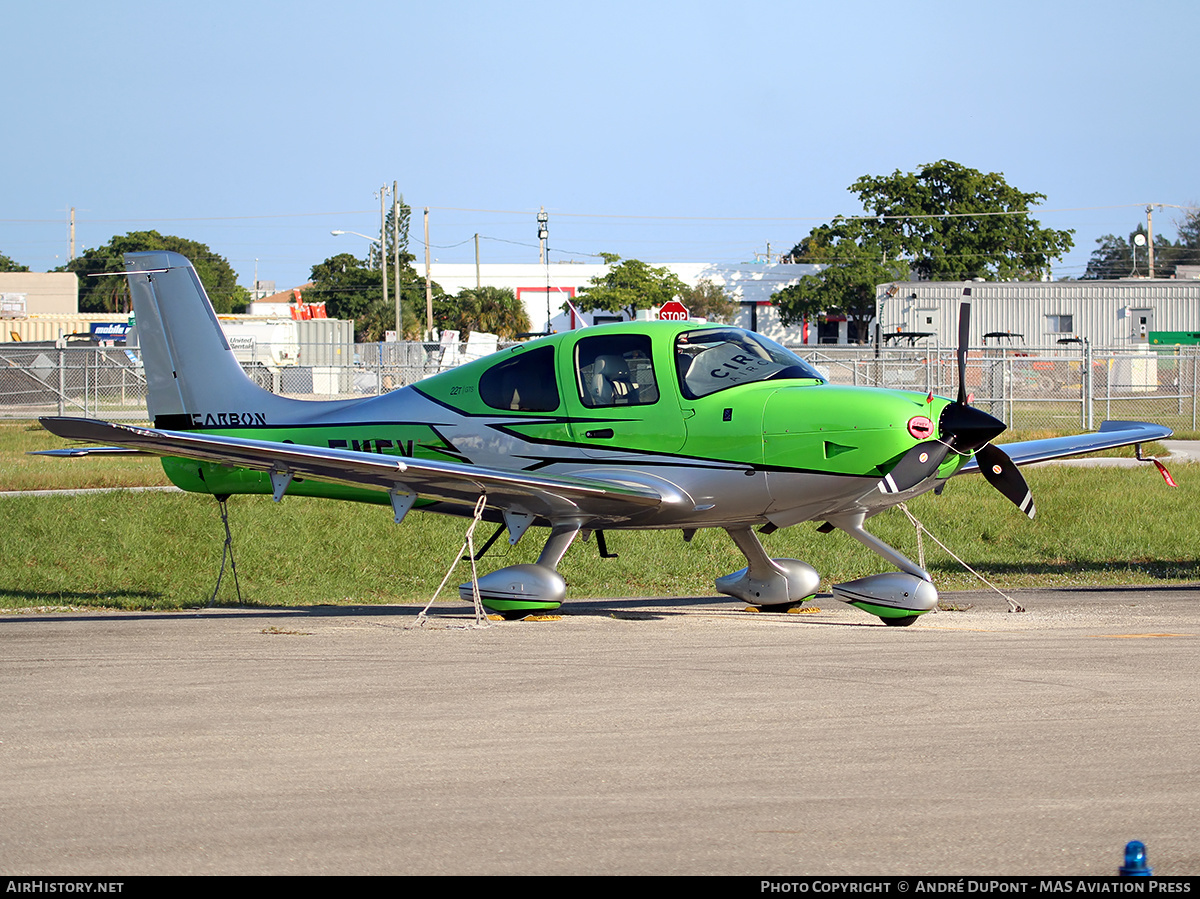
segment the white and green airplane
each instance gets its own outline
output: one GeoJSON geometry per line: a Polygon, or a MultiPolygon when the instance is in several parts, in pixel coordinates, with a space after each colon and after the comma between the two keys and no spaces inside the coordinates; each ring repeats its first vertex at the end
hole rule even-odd
{"type": "Polygon", "coordinates": [[[273,395],[248,379],[234,357],[191,263],[177,253],[153,252],[125,256],[147,386],[150,427],[132,427],[86,419],[43,417],[43,426],[61,437],[158,455],[172,483],[223,499],[234,494],[301,495],[390,505],[398,523],[413,509],[471,517],[483,496],[485,518],[503,526],[514,545],[532,525],[550,529],[536,563],[504,567],[477,580],[484,605],[511,618],[559,607],[567,586],[556,568],[576,536],[596,533],[602,553],[606,530],[679,529],[687,540],[699,528],[723,528],[746,557],[747,567],[716,579],[717,591],[764,608],[788,607],[815,595],[821,576],[802,560],[769,558],[756,534],[813,520],[847,533],[900,569],[832,586],[835,596],[893,625],[906,625],[936,606],[937,594],[928,573],[863,528],[868,518],[967,472],[980,472],[1032,519],[1035,507],[1018,465],[1168,437],[1170,428],[1135,422],[1107,422],[1097,433],[995,446],[1005,424],[970,405],[963,384],[970,305],[963,303],[959,340],[959,394],[955,400],[906,391],[832,385],[797,355],[758,334],[727,326],[686,322],[637,322],[581,329],[524,343],[379,396],[337,401],[300,400],[273,395]]]}

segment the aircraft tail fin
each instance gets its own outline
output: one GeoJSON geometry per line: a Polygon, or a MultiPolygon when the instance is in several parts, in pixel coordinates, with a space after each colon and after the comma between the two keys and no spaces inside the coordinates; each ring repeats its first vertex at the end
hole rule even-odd
{"type": "Polygon", "coordinates": [[[318,404],[276,396],[255,384],[242,370],[229,345],[203,287],[190,261],[180,254],[162,251],[125,254],[127,276],[133,301],[136,330],[147,382],[147,406],[151,421],[157,427],[185,430],[197,428],[254,426],[295,416],[296,408],[318,404]]]}

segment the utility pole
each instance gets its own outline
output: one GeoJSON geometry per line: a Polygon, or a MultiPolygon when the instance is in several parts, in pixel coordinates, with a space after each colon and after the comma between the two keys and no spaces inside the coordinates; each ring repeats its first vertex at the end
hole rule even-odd
{"type": "Polygon", "coordinates": [[[429,235],[429,207],[424,207],[424,214],[425,271],[425,284],[427,327],[427,339],[432,341],[434,332],[431,285],[431,265],[429,235]]]}
{"type": "Polygon", "coordinates": [[[548,217],[543,205],[537,217],[538,227],[538,234],[540,245],[540,261],[545,266],[546,278],[547,323],[546,328],[546,334],[551,333],[551,323],[550,275],[547,251],[548,227],[548,217]]]}
{"type": "Polygon", "coordinates": [[[546,254],[547,252],[546,243],[548,236],[548,217],[543,205],[537,217],[538,225],[538,233],[540,248],[539,263],[546,264],[546,254]]]}
{"type": "Polygon", "coordinates": [[[388,304],[388,294],[386,252],[386,197],[388,189],[385,183],[380,189],[379,193],[381,209],[380,250],[379,254],[380,260],[383,304],[385,308],[388,304]]]}
{"type": "Polygon", "coordinates": [[[392,190],[393,202],[393,227],[392,231],[393,243],[393,269],[394,285],[396,341],[403,341],[399,254],[399,232],[398,228],[399,208],[398,182],[394,181],[392,190]]]}
{"type": "Polygon", "coordinates": [[[481,287],[480,262],[479,236],[477,232],[474,236],[475,252],[476,284],[477,291],[481,287]]]}
{"type": "Polygon", "coordinates": [[[1151,280],[1155,277],[1154,264],[1154,246],[1153,241],[1152,208],[1152,204],[1146,206],[1147,220],[1148,262],[1148,276],[1151,280]]]}
{"type": "Polygon", "coordinates": [[[73,261],[75,257],[75,248],[76,244],[75,235],[75,207],[70,207],[70,234],[69,257],[69,261],[73,261]]]}

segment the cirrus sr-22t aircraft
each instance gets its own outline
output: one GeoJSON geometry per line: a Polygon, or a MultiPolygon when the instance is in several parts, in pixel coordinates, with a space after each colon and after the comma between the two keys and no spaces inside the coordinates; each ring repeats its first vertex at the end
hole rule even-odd
{"type": "Polygon", "coordinates": [[[980,471],[1031,518],[1035,507],[1017,465],[1167,437],[1166,427],[1132,422],[1107,422],[1098,433],[995,446],[1004,424],[970,404],[963,385],[969,305],[964,302],[960,319],[957,400],[897,390],[833,386],[796,354],[755,333],[720,325],[685,322],[637,322],[581,329],[524,343],[382,395],[347,400],[313,401],[276,396],[248,380],[233,355],[191,263],[178,254],[159,252],[125,256],[147,384],[150,427],[131,427],[87,419],[43,418],[44,427],[62,437],[159,455],[170,480],[187,490],[223,497],[234,494],[302,495],[391,505],[398,523],[411,509],[471,516],[484,496],[484,518],[505,526],[514,545],[531,525],[550,529],[536,564],[511,565],[478,578],[482,604],[511,618],[560,606],[567,588],[556,567],[575,538],[608,530],[680,529],[687,539],[699,528],[723,528],[746,558],[747,567],[716,579],[717,591],[761,607],[789,607],[814,595],[821,576],[802,560],[769,558],[756,534],[813,520],[847,533],[900,569],[832,586],[835,596],[891,624],[906,625],[936,606],[937,594],[928,573],[863,528],[869,517],[968,472],[980,471]]]}

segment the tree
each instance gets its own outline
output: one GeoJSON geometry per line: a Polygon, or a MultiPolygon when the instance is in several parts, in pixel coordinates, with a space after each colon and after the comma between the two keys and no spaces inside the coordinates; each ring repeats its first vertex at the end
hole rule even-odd
{"type": "Polygon", "coordinates": [[[0,252],[0,272],[29,272],[28,266],[23,266],[17,263],[13,260],[0,252]]]}
{"type": "MultiPolygon", "coordinates": [[[[356,338],[359,342],[375,342],[384,340],[387,332],[395,328],[395,316],[394,297],[389,294],[389,302],[385,305],[380,297],[368,306],[365,311],[354,319],[356,338]]],[[[424,314],[425,306],[423,285],[419,291],[402,285],[401,293],[402,317],[401,339],[412,340],[419,340],[424,329],[424,314]]]]}
{"type": "Polygon", "coordinates": [[[660,306],[682,295],[688,289],[679,277],[665,268],[653,268],[638,259],[621,260],[619,254],[601,253],[609,268],[605,274],[591,279],[589,286],[580,288],[576,306],[583,311],[601,310],[611,312],[623,312],[631,319],[636,317],[637,310],[660,306]]]}
{"type": "Polygon", "coordinates": [[[1176,265],[1200,265],[1200,207],[1192,206],[1186,213],[1183,219],[1175,221],[1179,237],[1175,259],[1176,265]]]}
{"type": "MultiPolygon", "coordinates": [[[[357,341],[370,342],[382,340],[387,331],[395,328],[395,298],[392,294],[394,284],[393,273],[389,270],[389,296],[387,304],[383,302],[380,270],[348,253],[341,253],[313,266],[311,270],[312,285],[303,292],[307,302],[324,302],[329,317],[354,320],[357,341]]],[[[409,264],[401,264],[400,275],[403,337],[416,339],[424,329],[425,296],[424,283],[409,264]]],[[[443,295],[443,289],[434,282],[431,289],[435,300],[443,295]]]]}
{"type": "Polygon", "coordinates": [[[434,318],[437,328],[457,330],[464,336],[473,331],[493,333],[504,339],[514,339],[517,334],[528,333],[531,329],[531,323],[525,308],[511,289],[488,286],[464,289],[452,297],[442,297],[434,304],[434,318]]]}
{"type": "Polygon", "coordinates": [[[1180,239],[1180,243],[1187,248],[1195,249],[1200,248],[1200,207],[1192,207],[1187,212],[1183,220],[1177,222],[1177,229],[1180,239]]]}
{"type": "Polygon", "coordinates": [[[332,318],[359,320],[374,303],[382,303],[381,275],[377,268],[372,270],[365,261],[361,260],[349,253],[341,253],[327,259],[311,268],[310,278],[312,286],[304,290],[304,300],[308,302],[325,303],[327,315],[332,318]]]}
{"type": "Polygon", "coordinates": [[[985,174],[945,159],[908,174],[897,171],[889,176],[862,176],[848,189],[857,194],[868,215],[854,218],[836,217],[831,224],[820,225],[791,249],[792,262],[820,264],[825,268],[775,295],[784,324],[793,324],[821,313],[841,312],[858,325],[859,340],[866,339],[864,324],[874,316],[876,285],[913,276],[924,280],[1039,279],[1049,271],[1050,261],[1073,247],[1072,232],[1041,228],[1028,214],[1030,206],[1045,198],[1042,194],[1021,192],[1009,186],[1000,173],[985,174]]]}
{"type": "Polygon", "coordinates": [[[693,317],[702,317],[713,322],[728,323],[736,310],[736,305],[724,288],[707,279],[699,281],[694,287],[686,287],[680,298],[693,317]]]}
{"type": "MultiPolygon", "coordinates": [[[[827,228],[832,238],[851,238],[861,245],[878,248],[885,260],[903,259],[920,280],[965,280],[979,277],[996,280],[1038,280],[1048,273],[1051,261],[1060,257],[1073,246],[1072,232],[1042,228],[1029,214],[1030,207],[1045,198],[1044,194],[1022,192],[1008,185],[1001,173],[983,173],[946,159],[923,166],[919,172],[861,177],[850,186],[869,214],[864,217],[836,220],[827,228]]],[[[796,262],[820,261],[806,257],[803,241],[791,251],[796,262]]]]}
{"type": "Polygon", "coordinates": [[[227,313],[244,310],[249,301],[249,293],[237,284],[237,275],[226,259],[218,255],[205,244],[172,235],[162,235],[155,231],[142,231],[114,237],[106,245],[87,250],[59,271],[73,271],[79,278],[79,308],[81,312],[108,312],[127,311],[131,308],[127,285],[124,278],[88,276],[103,272],[125,272],[123,254],[128,252],[171,251],[182,254],[191,261],[217,313],[227,313]]]}
{"type": "Polygon", "coordinates": [[[907,264],[898,260],[885,263],[882,249],[876,245],[864,245],[844,236],[820,245],[818,254],[825,265],[818,273],[802,277],[799,282],[775,293],[772,298],[779,310],[783,325],[797,324],[804,320],[812,320],[823,314],[842,314],[854,325],[860,342],[866,342],[867,325],[876,313],[876,289],[878,284],[906,278],[907,264]]]}
{"type": "MultiPolygon", "coordinates": [[[[411,268],[416,257],[409,252],[409,233],[412,208],[405,204],[402,193],[395,207],[388,207],[384,224],[382,245],[386,248],[386,260],[388,267],[392,266],[395,258],[394,248],[398,243],[400,266],[411,268]],[[398,239],[392,239],[394,230],[398,239]],[[395,220],[397,227],[392,227],[395,220]]],[[[381,243],[377,242],[372,244],[371,251],[368,262],[372,267],[379,268],[378,254],[381,243]]]]}
{"type": "MultiPolygon", "coordinates": [[[[1145,243],[1138,247],[1136,239],[1139,234],[1145,240],[1147,236],[1146,226],[1140,222],[1128,239],[1109,234],[1097,239],[1097,249],[1093,251],[1086,271],[1080,280],[1108,280],[1139,276],[1144,277],[1149,274],[1149,251],[1145,243]]],[[[1160,233],[1154,237],[1155,278],[1173,278],[1177,265],[1200,265],[1200,209],[1190,209],[1182,220],[1176,222],[1179,238],[1173,242],[1160,233]]]]}
{"type": "MultiPolygon", "coordinates": [[[[411,209],[399,195],[397,205],[387,209],[380,239],[372,242],[365,260],[360,260],[350,254],[338,254],[311,268],[313,285],[304,292],[307,300],[326,303],[327,313],[334,317],[354,320],[357,341],[368,342],[383,340],[387,332],[396,328],[395,303],[395,248],[399,248],[399,278],[402,319],[400,339],[418,339],[426,329],[424,279],[413,266],[416,257],[408,250],[411,209]],[[384,247],[388,289],[388,303],[383,302],[380,251],[384,247]]],[[[440,286],[433,282],[431,290],[435,303],[435,322],[438,318],[436,303],[445,293],[440,286]]]]}
{"type": "MultiPolygon", "coordinates": [[[[1112,280],[1137,276],[1146,277],[1149,273],[1149,251],[1145,241],[1147,235],[1144,225],[1140,224],[1127,239],[1109,234],[1097,239],[1098,247],[1092,253],[1082,280],[1112,280]],[[1140,247],[1135,239],[1140,235],[1144,241],[1140,247]]],[[[1170,277],[1176,264],[1173,243],[1162,235],[1155,235],[1155,272],[1157,277],[1170,277]]]]}

